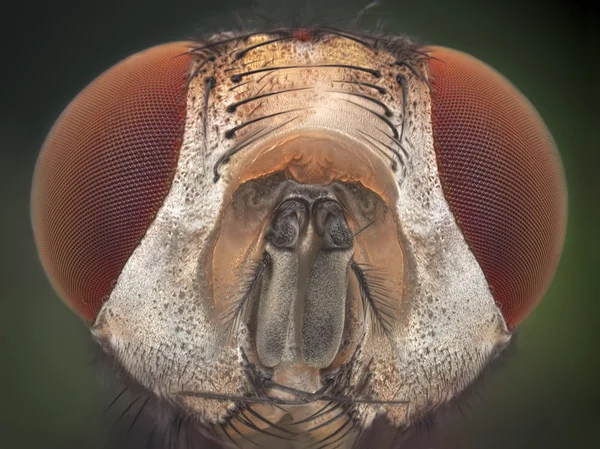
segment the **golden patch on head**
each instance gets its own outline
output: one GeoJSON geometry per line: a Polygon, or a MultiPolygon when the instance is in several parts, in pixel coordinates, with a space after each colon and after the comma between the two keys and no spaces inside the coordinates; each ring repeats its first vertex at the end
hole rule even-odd
{"type": "Polygon", "coordinates": [[[374,192],[391,205],[397,200],[397,191],[396,182],[386,162],[363,144],[336,133],[330,133],[323,131],[307,131],[303,130],[266,143],[259,148],[245,155],[240,162],[238,172],[234,175],[239,180],[238,185],[251,180],[277,172],[285,172],[287,177],[303,184],[328,184],[336,181],[348,183],[357,183],[374,192]]]}

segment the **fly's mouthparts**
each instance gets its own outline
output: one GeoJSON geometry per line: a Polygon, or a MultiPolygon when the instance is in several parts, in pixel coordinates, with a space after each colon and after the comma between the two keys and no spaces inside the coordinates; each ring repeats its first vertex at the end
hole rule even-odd
{"type": "Polygon", "coordinates": [[[264,275],[258,308],[256,328],[256,347],[258,358],[265,367],[275,367],[281,363],[290,364],[305,364],[312,368],[322,369],[330,366],[339,351],[344,330],[348,289],[348,269],[353,253],[352,237],[341,205],[332,195],[330,186],[312,187],[281,202],[275,212],[265,235],[265,250],[272,260],[264,275]]]}

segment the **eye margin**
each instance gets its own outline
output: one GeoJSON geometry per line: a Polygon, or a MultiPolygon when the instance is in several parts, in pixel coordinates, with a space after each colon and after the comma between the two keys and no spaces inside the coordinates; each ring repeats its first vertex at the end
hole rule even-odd
{"type": "Polygon", "coordinates": [[[121,61],[99,76],[72,100],[54,124],[43,145],[34,170],[31,195],[31,217],[34,237],[43,267],[54,288],[69,307],[88,323],[92,322],[112,289],[124,265],[145,233],[169,190],[178,159],[186,113],[186,94],[194,56],[189,51],[194,44],[190,42],[175,42],[146,49],[121,61]]]}
{"type": "Polygon", "coordinates": [[[567,198],[565,175],[555,143],[538,113],[528,100],[498,72],[470,55],[451,49],[433,46],[425,49],[430,55],[428,68],[432,91],[431,109],[433,134],[439,174],[445,197],[467,242],[483,270],[493,295],[509,327],[514,328],[530,313],[548,288],[559,261],[566,232],[567,198]]]}

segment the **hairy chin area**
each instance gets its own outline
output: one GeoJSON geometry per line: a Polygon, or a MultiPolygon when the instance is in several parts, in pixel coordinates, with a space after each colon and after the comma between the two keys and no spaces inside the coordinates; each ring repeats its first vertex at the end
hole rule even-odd
{"type": "Polygon", "coordinates": [[[107,440],[110,449],[219,449],[252,447],[295,448],[312,448],[400,449],[423,449],[434,447],[440,449],[458,447],[447,435],[447,423],[457,419],[468,420],[475,413],[474,409],[484,410],[490,405],[485,401],[484,381],[505,365],[508,360],[516,356],[518,344],[515,335],[506,349],[492,361],[469,387],[446,404],[432,404],[419,420],[404,428],[393,427],[384,415],[377,416],[371,426],[340,446],[339,441],[332,445],[325,442],[321,444],[308,443],[301,435],[296,438],[283,439],[262,434],[259,442],[255,437],[252,442],[240,438],[231,427],[223,431],[223,426],[217,423],[212,429],[202,424],[193,416],[186,413],[178,406],[158,397],[147,390],[128,375],[114,358],[97,348],[100,365],[111,391],[108,395],[106,410],[99,419],[101,432],[108,436],[100,440],[107,440]]]}

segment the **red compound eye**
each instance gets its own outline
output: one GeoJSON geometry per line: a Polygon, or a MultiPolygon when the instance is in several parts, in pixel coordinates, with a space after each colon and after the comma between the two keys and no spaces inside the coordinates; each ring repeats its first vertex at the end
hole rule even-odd
{"type": "Polygon", "coordinates": [[[556,268],[562,248],[566,224],[566,188],[560,160],[551,136],[534,108],[506,79],[478,60],[461,52],[432,46],[429,67],[432,89],[432,118],[435,150],[444,194],[470,247],[482,268],[494,296],[509,326],[514,326],[521,322],[541,298],[548,286],[556,268]]]}
{"type": "Polygon", "coordinates": [[[32,215],[34,235],[43,265],[57,291],[76,312],[87,321],[93,321],[126,262],[142,238],[169,190],[179,155],[186,110],[186,86],[191,70],[192,58],[187,52],[190,46],[185,43],[173,43],[152,48],[128,58],[101,75],[74,99],[55,124],[44,144],[36,166],[32,192],[32,215]]]}

